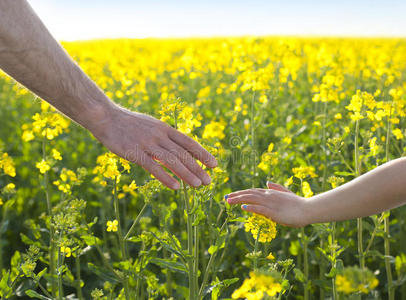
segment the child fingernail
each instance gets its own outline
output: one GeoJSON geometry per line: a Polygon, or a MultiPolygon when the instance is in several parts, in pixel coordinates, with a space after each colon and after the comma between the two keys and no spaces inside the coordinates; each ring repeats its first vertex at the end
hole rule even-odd
{"type": "Polygon", "coordinates": [[[228,199],[228,195],[225,195],[224,198],[226,201],[228,199]]]}
{"type": "Polygon", "coordinates": [[[247,209],[247,205],[243,204],[245,205],[242,205],[243,210],[244,209],[247,209]]]}

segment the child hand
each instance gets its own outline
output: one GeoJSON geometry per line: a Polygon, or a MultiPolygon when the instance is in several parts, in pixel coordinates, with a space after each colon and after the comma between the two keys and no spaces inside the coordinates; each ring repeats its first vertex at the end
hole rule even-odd
{"type": "Polygon", "coordinates": [[[231,205],[236,204],[242,204],[241,208],[246,211],[256,213],[264,216],[280,224],[292,227],[301,227],[311,223],[308,221],[309,217],[308,199],[298,196],[283,186],[271,182],[267,182],[268,189],[258,189],[258,188],[239,191],[231,193],[225,196],[226,201],[231,205]]]}

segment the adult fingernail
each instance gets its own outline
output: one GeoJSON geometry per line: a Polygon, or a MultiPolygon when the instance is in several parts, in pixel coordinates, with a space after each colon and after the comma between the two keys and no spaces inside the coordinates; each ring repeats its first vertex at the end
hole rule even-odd
{"type": "Polygon", "coordinates": [[[209,185],[211,183],[211,179],[209,175],[205,174],[203,176],[203,184],[205,185],[209,185]]]}
{"type": "Polygon", "coordinates": [[[197,178],[196,178],[192,180],[192,184],[194,187],[198,187],[202,184],[201,180],[200,180],[197,178]]]}
{"type": "Polygon", "coordinates": [[[177,182],[173,184],[172,187],[174,190],[178,190],[180,188],[180,184],[177,182]]]}

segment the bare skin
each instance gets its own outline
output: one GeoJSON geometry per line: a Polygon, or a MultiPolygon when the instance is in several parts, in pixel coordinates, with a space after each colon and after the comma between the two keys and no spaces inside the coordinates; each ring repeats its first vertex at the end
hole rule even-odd
{"type": "Polygon", "coordinates": [[[252,189],[233,192],[225,197],[229,204],[242,204],[242,210],[263,215],[281,224],[293,227],[301,227],[310,224],[345,220],[373,215],[406,204],[406,158],[399,158],[383,165],[341,186],[310,198],[304,198],[296,195],[281,185],[268,182],[268,189],[252,189]]]}
{"type": "Polygon", "coordinates": [[[16,80],[56,108],[61,112],[87,129],[102,143],[110,150],[121,157],[140,165],[152,174],[165,185],[173,189],[179,189],[179,182],[162,169],[161,163],[187,183],[196,187],[209,184],[211,180],[208,174],[196,163],[195,158],[208,167],[213,167],[217,165],[216,159],[201,146],[197,142],[164,123],[147,115],[127,110],[113,103],[81,69],[69,56],[60,45],[52,36],[30,6],[26,0],[0,0],[0,68],[16,80]]]}

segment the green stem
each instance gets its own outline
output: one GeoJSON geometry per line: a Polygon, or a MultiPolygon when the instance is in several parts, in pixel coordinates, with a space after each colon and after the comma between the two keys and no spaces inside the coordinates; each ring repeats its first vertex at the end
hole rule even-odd
{"type": "MultiPolygon", "coordinates": [[[[332,256],[334,260],[333,265],[334,269],[336,266],[336,222],[332,222],[332,239],[331,256],[332,256]]],[[[338,299],[336,285],[336,277],[335,274],[332,278],[332,284],[333,296],[333,300],[337,300],[338,299]]]]}
{"type": "Polygon", "coordinates": [[[80,300],[84,300],[81,286],[81,274],[80,261],[80,257],[78,253],[75,258],[76,272],[76,287],[77,295],[79,299],[80,300]]]}
{"type": "MultiPolygon", "coordinates": [[[[395,286],[393,285],[393,281],[392,270],[390,260],[390,222],[389,224],[390,210],[388,214],[384,219],[384,246],[385,260],[385,264],[388,286],[388,300],[395,300],[395,286]]],[[[392,109],[392,104],[391,109],[390,116],[387,117],[386,148],[386,158],[387,163],[390,159],[389,154],[390,147],[389,149],[390,131],[391,127],[390,124],[390,120],[392,109]]]]}
{"type": "MultiPolygon", "coordinates": [[[[324,193],[326,184],[328,159],[327,153],[326,148],[327,150],[326,133],[326,127],[327,115],[328,101],[324,102],[323,120],[322,137],[322,146],[323,144],[322,152],[324,164],[323,174],[322,181],[322,190],[324,193]]],[[[325,274],[326,270],[325,261],[322,256],[320,259],[319,278],[321,282],[325,280],[325,274]]],[[[325,293],[324,289],[321,285],[320,288],[320,299],[324,299],[325,297],[325,293]]],[[[321,238],[320,241],[320,245],[321,249],[323,249],[324,243],[323,238],[321,238]]]]}
{"type": "MultiPolygon", "coordinates": [[[[113,195],[114,201],[114,207],[116,219],[118,222],[118,229],[117,233],[118,233],[120,248],[123,261],[127,261],[127,257],[125,243],[122,232],[120,216],[119,209],[119,201],[117,195],[117,178],[115,178],[114,181],[114,191],[113,195]]],[[[126,300],[130,299],[129,287],[128,282],[128,278],[126,273],[124,273],[123,283],[124,287],[124,291],[126,300]]]]}
{"type": "MultiPolygon", "coordinates": [[[[358,245],[358,251],[360,268],[363,269],[365,268],[365,260],[363,248],[363,229],[362,218],[357,218],[357,223],[358,245]]],[[[359,177],[360,175],[360,169],[359,150],[359,131],[360,133],[359,124],[359,120],[357,120],[356,123],[355,144],[355,177],[359,177]]]]}
{"type": "MultiPolygon", "coordinates": [[[[377,232],[378,226],[380,225],[376,226],[375,227],[371,235],[371,237],[364,252],[366,256],[369,251],[370,247],[371,247],[377,232]]],[[[381,222],[380,220],[379,225],[381,222]]]]}
{"type": "Polygon", "coordinates": [[[194,265],[195,282],[194,284],[196,292],[197,290],[199,285],[198,282],[198,277],[199,261],[198,257],[199,253],[199,240],[198,231],[198,227],[197,224],[194,228],[194,238],[195,242],[194,249],[194,265]]]}
{"type": "Polygon", "coordinates": [[[258,243],[260,235],[260,233],[262,228],[260,227],[258,231],[257,238],[256,236],[254,247],[254,271],[258,270],[257,269],[258,261],[258,257],[257,253],[258,249],[258,243]]]}
{"type": "MultiPolygon", "coordinates": [[[[308,257],[308,252],[307,237],[305,233],[304,227],[302,227],[301,230],[301,236],[303,247],[303,264],[305,281],[304,282],[304,300],[308,300],[309,298],[308,280],[309,276],[308,257]]],[[[303,179],[301,179],[301,186],[300,190],[303,191],[303,179]]]]}
{"type": "MultiPolygon", "coordinates": [[[[141,299],[139,298],[138,297],[141,283],[140,276],[137,276],[136,284],[136,288],[135,295],[136,299],[141,299]]],[[[140,258],[139,256],[140,262],[140,270],[141,270],[143,262],[144,257],[143,254],[140,258]]],[[[142,243],[140,252],[142,253],[145,249],[145,245],[143,241],[142,243]]]]}
{"type": "MultiPolygon", "coordinates": [[[[203,292],[208,280],[211,267],[214,262],[218,251],[216,251],[211,255],[208,263],[206,267],[202,283],[199,291],[199,295],[198,299],[201,299],[203,295],[203,292]]],[[[220,234],[222,233],[225,227],[228,222],[228,220],[227,218],[221,227],[219,233],[220,234]]]]}
{"type": "Polygon", "coordinates": [[[309,298],[308,280],[309,276],[308,256],[307,238],[305,234],[304,228],[302,226],[301,231],[302,235],[303,251],[304,275],[305,279],[304,286],[304,300],[308,300],[309,298]]]}
{"type": "Polygon", "coordinates": [[[132,225],[127,233],[124,238],[125,242],[131,236],[136,227],[135,227],[139,221],[148,204],[146,203],[145,202],[142,208],[134,221],[132,225]]]}
{"type": "MultiPolygon", "coordinates": [[[[55,253],[54,234],[53,219],[52,206],[50,198],[50,194],[48,182],[48,172],[44,172],[44,187],[46,199],[47,207],[48,214],[50,219],[50,232],[49,249],[50,261],[49,263],[52,280],[51,285],[52,295],[56,298],[57,290],[57,285],[54,279],[56,274],[55,271],[55,253]]],[[[46,162],[46,137],[44,137],[42,143],[42,159],[46,162]]]]}
{"type": "Polygon", "coordinates": [[[50,294],[49,293],[43,285],[38,281],[36,282],[38,285],[38,286],[44,294],[45,295],[49,298],[52,298],[52,295],[50,294]]]}
{"type": "Polygon", "coordinates": [[[187,240],[188,246],[188,256],[187,261],[188,265],[189,285],[189,299],[192,300],[196,300],[195,282],[194,263],[193,240],[192,216],[189,200],[187,193],[187,189],[186,185],[183,181],[182,183],[184,196],[186,212],[187,214],[187,228],[188,242],[187,240]]]}
{"type": "Polygon", "coordinates": [[[256,170],[256,160],[255,141],[255,120],[254,115],[255,109],[254,111],[255,99],[255,90],[251,101],[251,140],[252,144],[251,146],[253,157],[252,156],[253,161],[252,166],[252,188],[256,187],[255,186],[256,170]]]}
{"type": "MultiPolygon", "coordinates": [[[[3,229],[5,225],[6,215],[7,217],[7,212],[8,210],[6,205],[6,208],[3,209],[2,218],[0,225],[0,234],[3,232],[3,229]]],[[[3,250],[2,239],[1,235],[0,236],[0,270],[3,270],[3,250]]]]}
{"type": "MultiPolygon", "coordinates": [[[[62,255],[59,247],[58,252],[57,267],[58,285],[58,299],[61,300],[63,299],[63,294],[62,277],[62,267],[61,269],[62,263],[61,264],[62,259],[62,255]]],[[[61,231],[61,235],[62,237],[62,233],[61,231]]]]}

